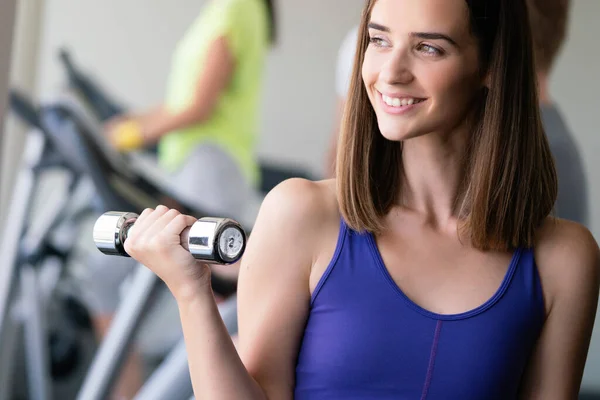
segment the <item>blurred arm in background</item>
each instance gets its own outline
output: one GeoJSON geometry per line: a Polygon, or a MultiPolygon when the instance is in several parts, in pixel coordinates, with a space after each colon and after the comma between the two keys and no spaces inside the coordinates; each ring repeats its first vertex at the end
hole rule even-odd
{"type": "Polygon", "coordinates": [[[335,166],[337,149],[337,145],[341,127],[341,121],[343,114],[351,74],[354,62],[358,30],[358,27],[353,27],[346,35],[339,50],[335,74],[336,104],[335,110],[333,131],[332,131],[326,156],[325,165],[325,177],[333,177],[335,174],[335,166]]]}
{"type": "Polygon", "coordinates": [[[195,83],[194,97],[183,110],[176,112],[169,111],[167,107],[162,105],[141,114],[135,114],[123,117],[118,117],[107,125],[108,134],[112,141],[118,143],[120,131],[123,122],[130,122],[138,124],[144,145],[152,144],[156,142],[163,136],[173,131],[186,128],[192,125],[199,124],[210,118],[221,93],[229,83],[235,68],[235,62],[227,41],[226,37],[219,37],[210,45],[203,71],[195,83]]]}

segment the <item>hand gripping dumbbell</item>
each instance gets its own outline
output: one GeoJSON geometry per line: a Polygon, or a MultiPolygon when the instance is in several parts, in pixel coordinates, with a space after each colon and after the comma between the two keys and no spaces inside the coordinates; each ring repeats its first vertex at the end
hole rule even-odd
{"type": "MultiPolygon", "coordinates": [[[[246,235],[240,224],[232,219],[222,218],[204,217],[195,222],[191,227],[183,231],[181,235],[181,243],[196,259],[209,264],[232,264],[239,260],[243,254],[246,244],[246,235]]],[[[129,230],[133,226],[139,215],[126,212],[107,212],[97,219],[93,231],[94,242],[99,250],[104,254],[111,255],[130,256],[124,251],[124,246],[129,230]]]]}

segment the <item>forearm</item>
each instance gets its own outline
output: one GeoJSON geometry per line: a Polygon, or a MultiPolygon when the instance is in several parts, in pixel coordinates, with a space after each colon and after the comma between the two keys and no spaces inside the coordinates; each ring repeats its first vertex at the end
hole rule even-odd
{"type": "Polygon", "coordinates": [[[195,396],[199,399],[230,399],[267,400],[266,395],[263,390],[248,372],[240,358],[220,316],[212,293],[207,290],[202,294],[196,295],[191,299],[183,301],[178,301],[179,309],[188,356],[189,369],[195,396]]]}
{"type": "Polygon", "coordinates": [[[141,122],[145,140],[150,143],[158,141],[161,137],[173,131],[186,128],[192,125],[200,123],[207,119],[208,113],[203,111],[201,107],[189,107],[179,112],[172,112],[162,106],[141,117],[141,122]]]}

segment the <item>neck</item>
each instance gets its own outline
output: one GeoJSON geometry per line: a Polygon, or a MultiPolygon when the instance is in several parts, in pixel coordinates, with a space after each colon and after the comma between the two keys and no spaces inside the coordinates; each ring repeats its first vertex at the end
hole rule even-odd
{"type": "Polygon", "coordinates": [[[404,141],[402,153],[402,188],[400,200],[401,205],[423,215],[426,220],[436,226],[445,226],[457,217],[457,202],[462,179],[464,175],[464,163],[469,131],[466,127],[460,127],[457,131],[446,134],[433,133],[404,141]]]}
{"type": "Polygon", "coordinates": [[[541,105],[552,105],[552,100],[549,93],[548,72],[544,71],[540,71],[537,75],[538,83],[538,91],[539,101],[541,105]]]}

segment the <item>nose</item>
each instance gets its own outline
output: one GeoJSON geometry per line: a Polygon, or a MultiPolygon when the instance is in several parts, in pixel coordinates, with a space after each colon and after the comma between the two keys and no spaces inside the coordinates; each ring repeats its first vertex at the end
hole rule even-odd
{"type": "Polygon", "coordinates": [[[411,82],[415,78],[411,70],[411,64],[410,57],[405,49],[400,48],[389,54],[389,57],[382,67],[380,74],[381,79],[386,83],[391,85],[396,84],[406,84],[411,82]]]}

